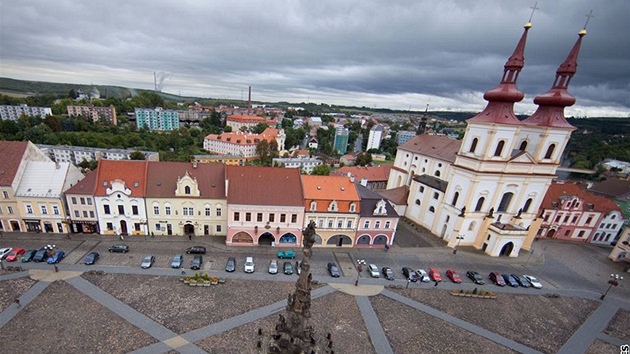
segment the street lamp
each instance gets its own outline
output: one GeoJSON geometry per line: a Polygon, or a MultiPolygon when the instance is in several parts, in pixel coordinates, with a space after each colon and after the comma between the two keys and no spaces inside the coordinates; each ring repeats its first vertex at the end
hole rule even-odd
{"type": "Polygon", "coordinates": [[[459,246],[462,239],[464,239],[464,235],[461,235],[461,234],[456,237],[457,241],[458,240],[457,244],[454,249],[453,252],[453,254],[456,254],[457,252],[457,250],[459,246]]]}
{"type": "Polygon", "coordinates": [[[605,300],[604,299],[610,290],[613,286],[618,286],[620,280],[623,280],[623,277],[618,275],[619,274],[612,274],[611,273],[610,278],[608,281],[609,286],[605,293],[600,296],[600,299],[603,300],[605,300]]]}

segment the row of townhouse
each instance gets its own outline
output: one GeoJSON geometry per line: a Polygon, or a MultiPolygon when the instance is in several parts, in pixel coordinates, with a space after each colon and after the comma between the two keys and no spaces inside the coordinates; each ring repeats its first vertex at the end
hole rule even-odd
{"type": "Polygon", "coordinates": [[[0,168],[0,232],[13,231],[47,232],[60,233],[68,232],[68,224],[69,218],[66,211],[63,193],[82,180],[84,176],[73,164],[61,162],[54,162],[32,143],[28,142],[0,141],[0,154],[3,158],[0,168]]]}
{"type": "Polygon", "coordinates": [[[137,161],[114,161],[102,160],[97,170],[90,173],[65,193],[72,232],[97,233],[108,235],[155,235],[225,236],[227,245],[248,245],[271,244],[282,246],[302,245],[302,231],[311,220],[317,225],[317,244],[324,246],[365,247],[382,247],[392,244],[399,217],[386,199],[345,177],[339,176],[302,176],[297,169],[292,169],[193,163],[137,161]]]}
{"type": "Polygon", "coordinates": [[[553,238],[571,241],[588,242],[599,244],[610,244],[624,227],[625,218],[619,206],[609,199],[591,193],[585,190],[585,185],[568,181],[559,183],[552,183],[548,189],[542,204],[540,214],[543,220],[537,233],[537,238],[553,238]]]}

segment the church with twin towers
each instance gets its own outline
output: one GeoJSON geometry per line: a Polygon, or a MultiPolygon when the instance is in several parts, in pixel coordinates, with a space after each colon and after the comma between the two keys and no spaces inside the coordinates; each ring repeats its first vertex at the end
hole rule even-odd
{"type": "Polygon", "coordinates": [[[408,194],[405,218],[426,228],[453,248],[459,246],[471,246],[492,256],[517,257],[521,249],[530,250],[541,223],[540,210],[541,204],[561,162],[561,158],[574,127],[565,120],[564,108],[575,104],[575,99],[567,91],[572,78],[576,72],[578,55],[585,30],[579,31],[577,40],[565,60],[558,68],[550,90],[535,97],[533,102],[538,106],[536,112],[522,121],[514,115],[514,103],[522,101],[525,95],[515,85],[524,66],[524,54],[528,32],[532,26],[527,23],[514,51],[505,64],[501,80],[497,87],[484,93],[484,98],[488,103],[481,113],[467,120],[467,126],[462,140],[453,140],[445,137],[420,134],[399,147],[386,189],[408,188],[408,194]]]}

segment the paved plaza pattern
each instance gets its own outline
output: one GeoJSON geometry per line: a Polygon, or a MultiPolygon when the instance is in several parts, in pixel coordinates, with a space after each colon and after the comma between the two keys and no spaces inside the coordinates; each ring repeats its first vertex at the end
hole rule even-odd
{"type": "MultiPolygon", "coordinates": [[[[80,264],[83,256],[101,243],[101,237],[90,239],[86,236],[85,240],[72,240],[74,247],[56,272],[50,265],[30,263],[12,264],[23,269],[0,271],[0,343],[12,343],[13,352],[50,353],[257,353],[258,330],[269,334],[286,305],[286,297],[293,289],[296,277],[266,274],[265,263],[261,264],[254,275],[222,272],[219,253],[226,250],[217,246],[209,252],[220,266],[207,265],[209,274],[226,277],[226,283],[207,287],[190,287],[180,282],[181,271],[160,266],[146,270],[134,263],[144,255],[113,255],[118,264],[110,264],[104,257],[103,264],[91,267],[80,264]]],[[[320,336],[331,332],[336,353],[459,353],[476,352],[509,353],[620,353],[619,347],[630,342],[630,304],[625,286],[614,289],[601,301],[601,291],[588,291],[588,281],[583,288],[563,286],[564,278],[545,279],[545,289],[501,288],[486,284],[482,289],[497,292],[497,299],[480,299],[451,296],[450,290],[473,288],[474,284],[409,284],[402,281],[388,282],[382,279],[371,279],[343,268],[344,276],[334,279],[315,271],[313,290],[313,326],[320,336]]],[[[526,267],[544,270],[545,264],[555,264],[557,269],[568,264],[560,256],[554,258],[550,247],[545,258],[506,260],[515,269],[526,267]]],[[[473,251],[462,251],[457,259],[474,264],[479,256],[473,251]]],[[[347,261],[338,249],[315,251],[331,253],[342,269],[347,261]]],[[[405,250],[393,247],[387,257],[406,258],[405,250]]],[[[174,238],[161,244],[167,248],[181,241],[174,238]]],[[[367,252],[361,256],[375,259],[379,254],[367,252]]],[[[553,244],[558,253],[563,246],[553,244]]],[[[34,238],[28,242],[42,242],[34,238]]],[[[7,243],[6,235],[0,242],[7,243]]],[[[148,245],[153,250],[160,246],[148,245]]]]}

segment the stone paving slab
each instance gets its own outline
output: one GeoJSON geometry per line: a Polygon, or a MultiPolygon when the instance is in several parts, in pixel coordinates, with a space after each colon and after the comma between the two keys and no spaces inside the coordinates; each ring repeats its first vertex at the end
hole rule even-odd
{"type": "Polygon", "coordinates": [[[572,354],[584,352],[585,348],[589,348],[591,344],[602,333],[604,329],[616,314],[618,307],[614,306],[604,301],[588,318],[563,346],[558,352],[558,354],[572,354]]]}
{"type": "Polygon", "coordinates": [[[0,328],[6,325],[10,320],[14,318],[21,309],[28,304],[45,290],[51,283],[46,281],[40,281],[32,285],[19,299],[20,301],[20,308],[15,304],[13,304],[4,311],[0,313],[0,328]]]}
{"type": "Polygon", "coordinates": [[[355,296],[355,298],[360,310],[371,340],[373,346],[378,354],[393,354],[393,350],[378,318],[367,296],[355,296]]]}

